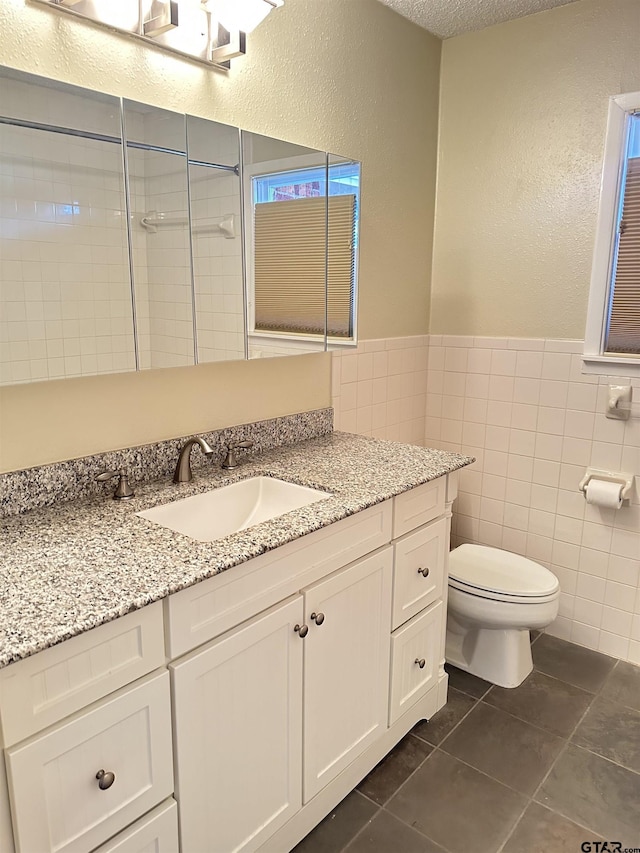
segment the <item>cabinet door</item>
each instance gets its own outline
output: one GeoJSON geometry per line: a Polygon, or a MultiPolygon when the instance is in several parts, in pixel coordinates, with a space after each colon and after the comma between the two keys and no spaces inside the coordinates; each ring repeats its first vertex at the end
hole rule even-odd
{"type": "Polygon", "coordinates": [[[391,604],[392,548],[388,548],[322,581],[305,591],[305,623],[310,629],[304,641],[305,665],[304,715],[304,802],[308,801],[335,777],[385,731],[387,719],[391,604]]]}
{"type": "Polygon", "coordinates": [[[171,666],[174,694],[177,788],[179,803],[182,851],[226,853],[254,850],[289,819],[301,806],[302,690],[302,670],[303,642],[293,628],[303,620],[302,597],[298,596],[266,612],[171,666]]]}

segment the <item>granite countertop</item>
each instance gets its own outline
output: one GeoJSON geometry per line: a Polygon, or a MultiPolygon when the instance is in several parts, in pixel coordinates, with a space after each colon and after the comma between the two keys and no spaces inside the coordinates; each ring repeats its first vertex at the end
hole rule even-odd
{"type": "Polygon", "coordinates": [[[421,484],[472,463],[471,457],[337,432],[327,436],[271,450],[245,460],[236,471],[226,473],[215,467],[203,474],[200,469],[191,483],[176,485],[170,479],[137,485],[134,499],[119,502],[102,498],[59,504],[0,521],[0,668],[125,614],[421,484]],[[215,541],[204,544],[137,516],[136,512],[258,475],[267,475],[330,492],[331,497],[215,541]]]}

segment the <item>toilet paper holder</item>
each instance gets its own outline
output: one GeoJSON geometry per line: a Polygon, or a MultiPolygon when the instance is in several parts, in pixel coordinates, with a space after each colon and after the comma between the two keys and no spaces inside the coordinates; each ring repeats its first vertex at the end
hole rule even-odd
{"type": "Polygon", "coordinates": [[[586,489],[591,479],[601,480],[622,485],[621,499],[625,500],[630,499],[634,481],[634,475],[626,472],[613,472],[591,468],[587,468],[585,475],[579,485],[579,489],[586,496],[586,489]]]}

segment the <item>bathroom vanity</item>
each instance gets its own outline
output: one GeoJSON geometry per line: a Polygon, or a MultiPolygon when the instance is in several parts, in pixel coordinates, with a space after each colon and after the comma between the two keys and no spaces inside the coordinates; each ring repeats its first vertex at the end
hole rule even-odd
{"type": "Polygon", "coordinates": [[[183,487],[150,483],[131,502],[89,501],[38,510],[3,522],[2,556],[8,593],[0,607],[0,717],[6,772],[0,767],[0,848],[8,852],[12,833],[17,853],[52,850],[62,853],[132,853],[148,849],[171,853],[289,850],[314,827],[420,719],[429,719],[447,700],[444,648],[450,509],[456,494],[457,470],[472,461],[459,455],[335,433],[324,438],[271,451],[242,466],[232,478],[214,470],[183,487]],[[213,542],[197,542],[138,516],[139,511],[256,475],[274,477],[327,491],[327,498],[213,542]]]}

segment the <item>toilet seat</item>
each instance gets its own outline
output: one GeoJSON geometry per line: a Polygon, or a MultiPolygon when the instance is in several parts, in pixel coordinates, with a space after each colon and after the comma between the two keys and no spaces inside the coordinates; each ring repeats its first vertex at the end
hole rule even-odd
{"type": "Polygon", "coordinates": [[[487,546],[464,544],[453,550],[449,556],[449,586],[462,592],[482,598],[528,604],[543,603],[554,600],[559,592],[559,583],[555,575],[542,565],[516,554],[487,546]]]}

